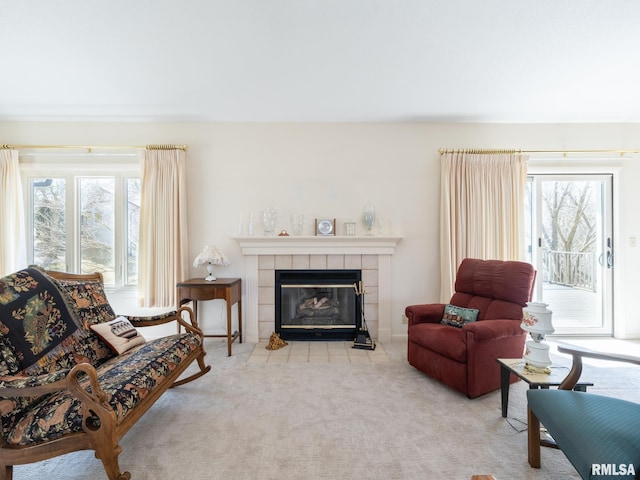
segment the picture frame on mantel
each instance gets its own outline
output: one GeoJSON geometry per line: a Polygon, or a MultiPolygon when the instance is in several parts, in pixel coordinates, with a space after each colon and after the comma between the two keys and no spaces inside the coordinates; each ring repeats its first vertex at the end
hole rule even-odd
{"type": "Polygon", "coordinates": [[[335,236],[336,227],[335,229],[336,220],[335,218],[331,219],[323,218],[315,218],[315,236],[335,236]]]}

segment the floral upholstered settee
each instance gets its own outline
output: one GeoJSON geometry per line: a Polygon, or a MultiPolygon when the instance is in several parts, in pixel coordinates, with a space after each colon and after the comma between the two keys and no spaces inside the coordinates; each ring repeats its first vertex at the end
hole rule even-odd
{"type": "Polygon", "coordinates": [[[118,456],[121,451],[119,441],[167,389],[198,378],[211,369],[204,362],[203,336],[189,308],[153,317],[116,317],[105,296],[101,274],[77,275],[58,272],[46,272],[34,266],[0,279],[0,413],[2,421],[0,444],[0,480],[11,479],[14,465],[36,462],[76,450],[92,449],[102,462],[109,480],[130,479],[130,472],[120,472],[118,456]],[[174,321],[186,331],[147,341],[135,327],[158,325],[174,321]],[[185,379],[180,376],[195,360],[200,370],[185,379]]]}

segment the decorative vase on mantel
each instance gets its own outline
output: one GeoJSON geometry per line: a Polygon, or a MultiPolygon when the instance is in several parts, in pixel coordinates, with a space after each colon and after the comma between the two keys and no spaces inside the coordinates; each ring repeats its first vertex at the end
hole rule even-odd
{"type": "Polygon", "coordinates": [[[375,208],[373,204],[369,202],[365,205],[363,213],[362,218],[363,223],[368,235],[372,235],[371,232],[376,219],[376,213],[375,208]]]}
{"type": "Polygon", "coordinates": [[[277,215],[277,213],[273,207],[269,207],[261,212],[261,220],[265,236],[273,236],[275,230],[277,215]]]}

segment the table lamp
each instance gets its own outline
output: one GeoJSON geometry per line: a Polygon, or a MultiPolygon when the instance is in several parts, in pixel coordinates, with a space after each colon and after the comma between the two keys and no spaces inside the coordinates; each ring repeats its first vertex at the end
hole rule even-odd
{"type": "Polygon", "coordinates": [[[201,265],[206,265],[206,267],[208,274],[205,278],[206,281],[213,281],[217,278],[213,275],[214,269],[214,265],[219,265],[226,266],[230,264],[230,262],[224,254],[214,246],[206,245],[200,254],[195,259],[192,266],[197,267],[201,265]]]}
{"type": "Polygon", "coordinates": [[[523,319],[521,324],[521,328],[529,333],[533,341],[526,342],[525,349],[525,353],[523,358],[528,366],[532,366],[534,371],[550,373],[549,367],[552,363],[549,356],[549,345],[544,343],[545,335],[551,334],[555,331],[552,325],[552,311],[547,308],[548,304],[539,302],[528,302],[523,309],[523,319]]]}

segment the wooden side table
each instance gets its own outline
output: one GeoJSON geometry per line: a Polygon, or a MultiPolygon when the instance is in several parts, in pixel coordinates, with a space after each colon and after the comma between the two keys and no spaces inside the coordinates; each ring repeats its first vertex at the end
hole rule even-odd
{"type": "Polygon", "coordinates": [[[194,315],[197,321],[197,305],[198,301],[202,301],[218,299],[222,299],[226,301],[227,321],[227,333],[223,335],[213,335],[205,334],[204,337],[226,337],[228,346],[228,356],[232,356],[232,344],[237,337],[242,344],[242,310],[241,287],[241,279],[237,278],[218,278],[213,281],[207,281],[201,278],[197,278],[180,282],[176,285],[177,293],[178,308],[184,304],[192,301],[194,315]],[[232,332],[232,306],[237,303],[238,313],[238,331],[232,332]]]}
{"type": "MultiPolygon", "coordinates": [[[[570,369],[560,371],[552,367],[550,374],[530,372],[525,369],[525,361],[521,358],[497,358],[496,360],[500,364],[501,372],[501,395],[502,417],[507,417],[510,377],[511,373],[516,375],[527,383],[530,389],[545,388],[547,389],[552,386],[559,386],[567,375],[570,369]]],[[[586,392],[588,386],[593,386],[593,383],[585,382],[578,382],[573,390],[586,392]]]]}

